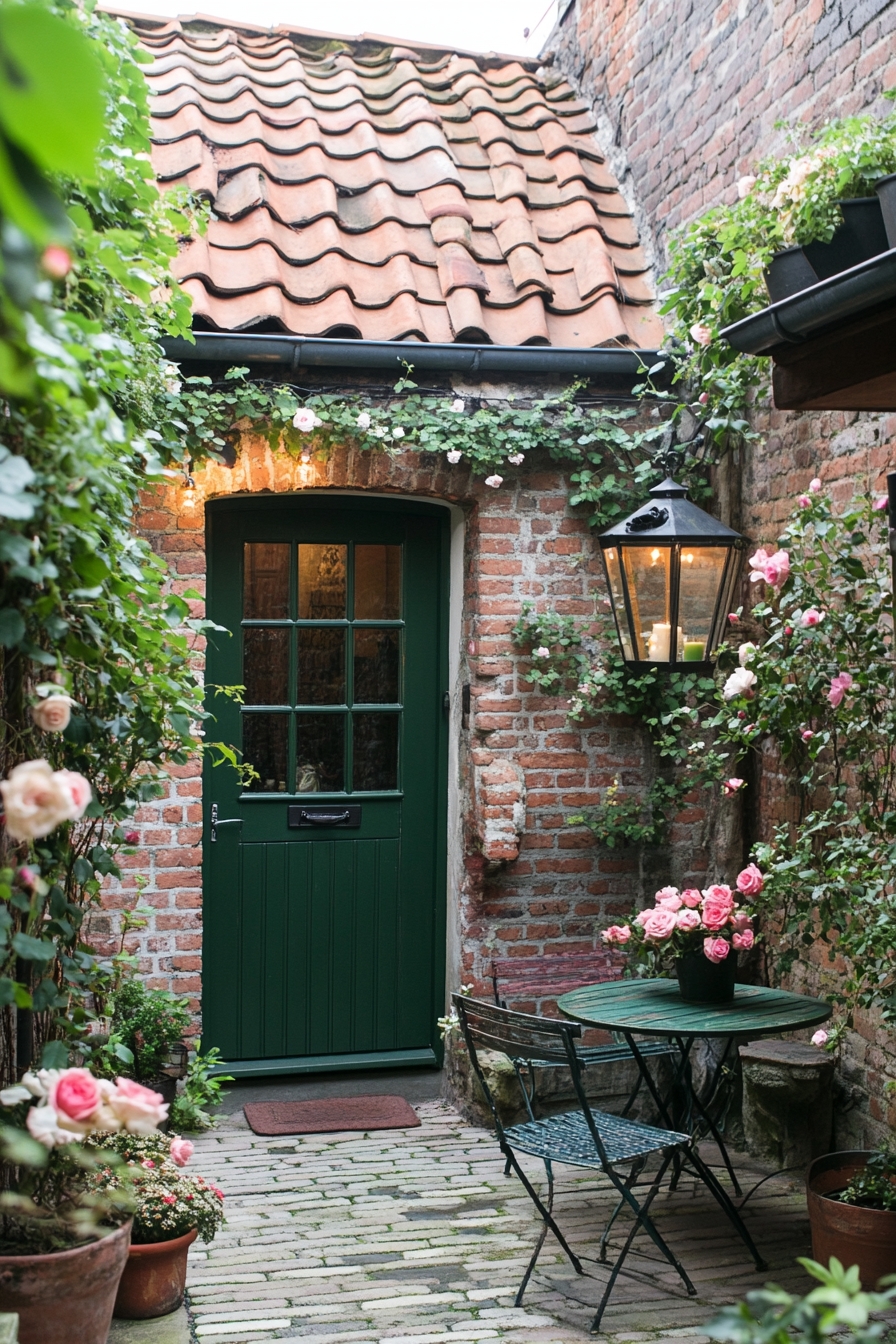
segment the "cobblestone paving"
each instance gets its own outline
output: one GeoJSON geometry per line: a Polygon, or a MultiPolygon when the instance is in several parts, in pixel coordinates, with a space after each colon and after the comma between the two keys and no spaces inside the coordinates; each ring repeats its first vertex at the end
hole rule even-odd
{"type": "MultiPolygon", "coordinates": [[[[520,1310],[512,1302],[539,1227],[537,1215],[515,1176],[506,1176],[493,1135],[464,1123],[452,1109],[431,1101],[416,1107],[423,1127],[399,1131],[264,1138],[251,1134],[241,1113],[221,1119],[215,1131],[197,1141],[195,1168],[226,1189],[228,1223],[213,1243],[191,1252],[188,1286],[193,1329],[200,1344],[302,1339],[334,1344],[388,1340],[392,1344],[445,1344],[491,1340],[515,1344],[582,1344],[605,1280],[603,1268],[595,1264],[597,1240],[614,1201],[607,1181],[567,1167],[558,1169],[557,1220],[585,1262],[586,1278],[577,1277],[555,1241],[549,1237],[520,1310]]],[[[771,1268],[758,1277],[744,1248],[706,1190],[689,1179],[654,1203],[656,1221],[698,1288],[697,1298],[687,1298],[676,1275],[644,1236],[639,1236],[604,1318],[602,1339],[623,1343],[668,1338],[671,1344],[706,1344],[699,1328],[722,1306],[769,1279],[800,1292],[809,1286],[794,1258],[810,1249],[803,1191],[789,1178],[778,1175],[760,1187],[747,1205],[747,1221],[771,1268]]],[[[739,1162],[747,1188],[766,1174],[739,1162]]],[[[543,1167],[532,1159],[526,1169],[543,1185],[543,1167]]]]}

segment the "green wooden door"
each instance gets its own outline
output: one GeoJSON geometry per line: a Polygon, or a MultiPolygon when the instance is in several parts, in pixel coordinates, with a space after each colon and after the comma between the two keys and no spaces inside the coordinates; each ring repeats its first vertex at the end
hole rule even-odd
{"type": "Polygon", "coordinates": [[[438,506],[301,496],[284,500],[220,501],[208,505],[209,617],[232,633],[210,635],[207,667],[208,703],[216,717],[206,735],[235,745],[258,775],[242,787],[232,767],[205,765],[203,1041],[219,1047],[231,1070],[243,1075],[442,1061],[436,1024],[444,996],[447,634],[447,516],[438,506]],[[214,687],[245,686],[242,706],[214,687]]]}

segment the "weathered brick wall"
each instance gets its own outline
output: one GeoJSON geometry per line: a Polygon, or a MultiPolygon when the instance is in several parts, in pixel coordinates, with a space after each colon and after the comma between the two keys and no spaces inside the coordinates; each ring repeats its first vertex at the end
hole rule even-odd
{"type": "MultiPolygon", "coordinates": [[[[459,773],[448,787],[461,789],[463,832],[454,839],[461,890],[449,894],[449,917],[455,920],[459,962],[448,971],[450,988],[472,979],[483,991],[491,955],[537,956],[546,946],[592,949],[601,926],[669,879],[668,857],[595,849],[590,832],[565,826],[569,814],[597,801],[598,793],[618,778],[628,788],[644,777],[643,740],[637,724],[609,719],[582,730],[566,724],[566,699],[534,693],[523,678],[529,663],[513,647],[510,633],[525,601],[586,617],[592,612],[600,562],[584,508],[570,509],[566,481],[546,458],[509,475],[497,491],[440,458],[408,452],[394,459],[340,450],[325,464],[305,466],[283,453],[272,453],[266,441],[246,436],[235,469],[214,466],[195,472],[200,499],[186,508],[179,484],[147,492],[136,525],[171,566],[176,591],[204,590],[204,499],[230,494],[352,488],[449,500],[462,508],[466,517],[459,688],[469,680],[473,706],[468,729],[460,731],[459,773]],[[489,846],[485,821],[495,822],[508,847],[489,846]]],[[[135,899],[138,879],[146,881],[140,900],[153,911],[146,928],[127,939],[149,984],[190,995],[197,1010],[201,979],[201,781],[198,763],[172,769],[167,797],[141,807],[135,819],[140,838],[137,855],[125,859],[125,880],[111,886],[93,932],[112,943],[115,910],[135,899]]],[[[685,822],[679,827],[681,878],[690,870],[693,832],[685,822]]],[[[202,666],[202,640],[195,641],[197,667],[202,666]]],[[[691,821],[703,822],[704,812],[692,808],[691,821]]]]}
{"type": "MultiPolygon", "coordinates": [[[[896,0],[648,0],[575,0],[549,39],[546,52],[595,104],[601,141],[661,273],[668,231],[717,204],[735,199],[737,179],[767,155],[786,149],[786,134],[774,126],[782,117],[815,128],[828,117],[892,109],[881,95],[896,85],[896,0]]],[[[845,501],[857,490],[883,491],[885,472],[896,464],[896,415],[777,412],[761,396],[754,422],[762,438],[747,449],[742,463],[740,528],[759,543],[774,541],[793,501],[817,475],[836,501],[845,501]]],[[[887,1101],[882,1084],[896,1076],[895,1037],[875,1020],[860,1018],[846,1045],[840,1074],[852,1109],[840,1113],[838,1140],[845,1146],[877,1140],[885,1124],[896,1127],[896,1098],[887,1101]]],[[[766,838],[784,810],[782,782],[774,752],[764,752],[751,817],[756,838],[766,838]]],[[[819,990],[835,971],[824,961],[810,983],[819,990]]]]}

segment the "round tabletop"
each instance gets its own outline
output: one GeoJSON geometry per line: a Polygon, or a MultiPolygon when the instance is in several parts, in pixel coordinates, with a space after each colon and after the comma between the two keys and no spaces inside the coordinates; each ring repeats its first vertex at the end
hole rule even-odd
{"type": "Polygon", "coordinates": [[[690,1004],[682,1000],[677,980],[668,979],[627,979],[585,986],[559,996],[558,1005],[563,1015],[582,1024],[608,1030],[667,1037],[757,1037],[817,1025],[830,1018],[832,1009],[826,1002],[802,995],[764,987],[737,985],[733,1001],[723,1004],[690,1004]]]}

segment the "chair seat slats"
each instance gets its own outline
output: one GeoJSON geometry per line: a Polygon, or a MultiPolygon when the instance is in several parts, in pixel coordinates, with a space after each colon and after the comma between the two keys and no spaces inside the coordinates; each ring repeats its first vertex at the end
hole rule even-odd
{"type": "MultiPolygon", "coordinates": [[[[575,1111],[513,1126],[505,1131],[506,1140],[511,1147],[553,1162],[599,1169],[603,1166],[585,1117],[581,1112],[575,1111]]],[[[687,1135],[626,1120],[592,1109],[591,1113],[604,1145],[608,1163],[625,1162],[688,1142],[687,1135]]]]}

